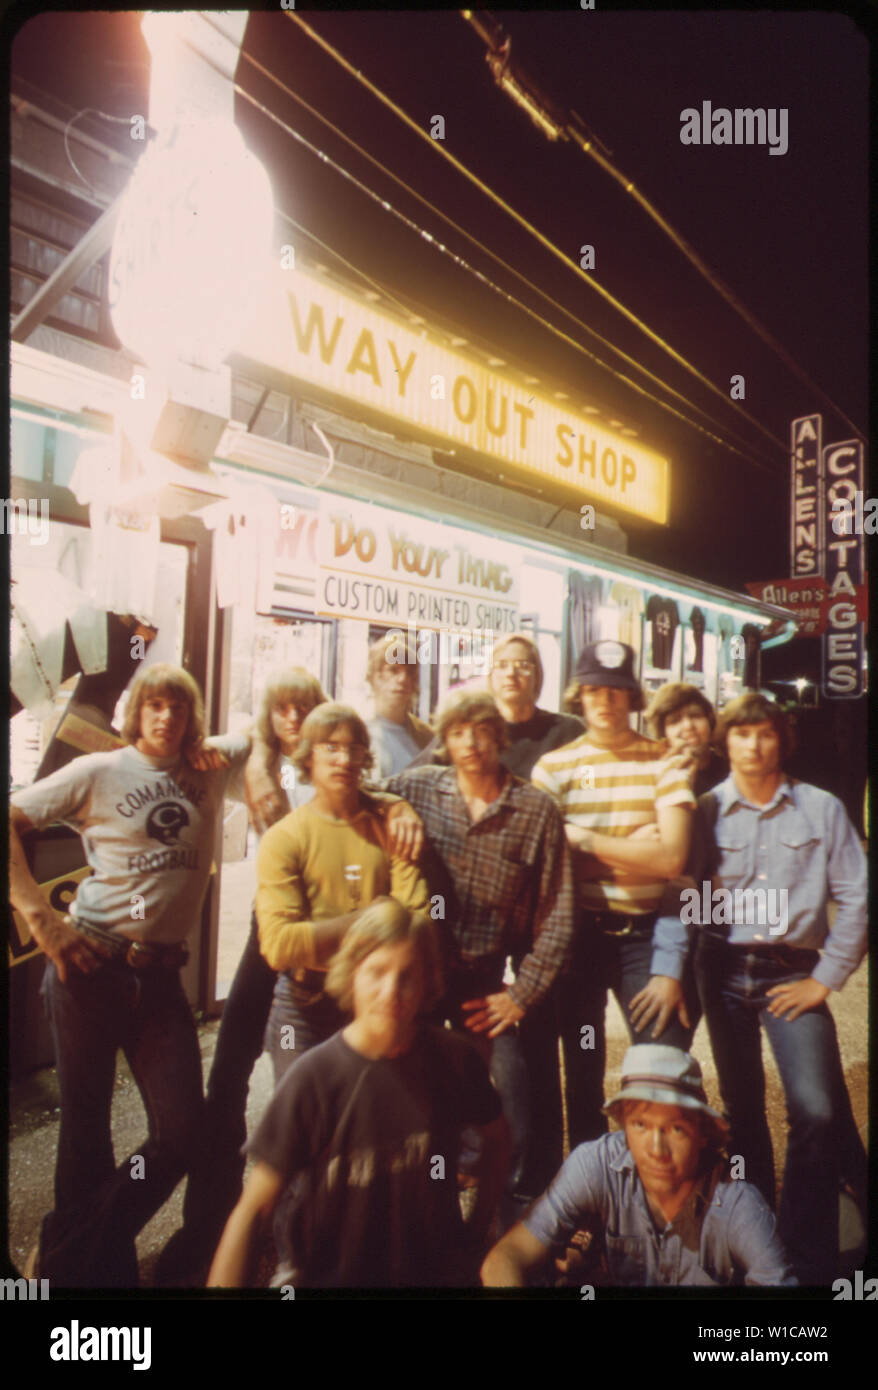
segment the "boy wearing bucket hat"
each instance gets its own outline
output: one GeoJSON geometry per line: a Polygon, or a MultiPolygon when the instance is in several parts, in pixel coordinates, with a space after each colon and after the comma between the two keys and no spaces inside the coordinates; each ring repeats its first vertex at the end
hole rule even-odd
{"type": "Polygon", "coordinates": [[[605,1109],[623,1128],[574,1150],[543,1197],[490,1251],[482,1267],[482,1283],[489,1286],[523,1286],[548,1265],[553,1249],[564,1248],[573,1232],[585,1226],[602,1239],[611,1286],[726,1286],[736,1284],[771,1286],[795,1284],[787,1256],[777,1236],[774,1217],[758,1190],[742,1180],[731,1180],[721,1153],[727,1132],[726,1121],[707,1104],[699,1065],[691,1055],[659,1043],[631,1046],[623,1060],[621,1089],[605,1109]]]}

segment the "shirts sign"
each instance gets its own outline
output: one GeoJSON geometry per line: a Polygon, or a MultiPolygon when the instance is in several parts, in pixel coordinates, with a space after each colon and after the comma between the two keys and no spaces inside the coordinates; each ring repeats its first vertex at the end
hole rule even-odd
{"type": "Polygon", "coordinates": [[[322,616],[349,617],[396,626],[409,624],[438,631],[453,629],[505,633],[516,630],[519,606],[519,555],[514,546],[461,529],[363,504],[346,507],[340,499],[324,503],[319,529],[316,612],[322,616]]]}

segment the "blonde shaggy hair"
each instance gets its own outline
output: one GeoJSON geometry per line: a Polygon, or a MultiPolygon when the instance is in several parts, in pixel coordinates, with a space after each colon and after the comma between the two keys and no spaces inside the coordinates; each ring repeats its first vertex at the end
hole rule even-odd
{"type": "Polygon", "coordinates": [[[419,1012],[429,1011],[440,999],[444,991],[444,976],[437,932],[431,919],[423,913],[415,913],[390,897],[380,897],[368,906],[346,932],[340,948],[330,960],[325,983],[325,992],[335,997],[342,1012],[351,1013],[353,1008],[353,980],[357,968],[372,953],[381,947],[411,941],[423,968],[424,991],[419,1012]]]}
{"type": "Polygon", "coordinates": [[[174,695],[186,700],[189,706],[188,720],[182,744],[183,749],[199,744],[204,737],[204,709],[202,696],[197,684],[191,675],[183,669],[167,663],[157,663],[140,671],[132,683],[121,728],[121,736],[128,745],[134,745],[141,736],[141,711],[145,700],[157,695],[174,695]]]}
{"type": "Polygon", "coordinates": [[[256,725],[259,737],[264,744],[276,754],[280,752],[280,741],[272,728],[271,716],[278,708],[290,703],[306,706],[308,712],[329,700],[318,680],[302,667],[292,667],[276,673],[263,690],[260,709],[256,725]]]}

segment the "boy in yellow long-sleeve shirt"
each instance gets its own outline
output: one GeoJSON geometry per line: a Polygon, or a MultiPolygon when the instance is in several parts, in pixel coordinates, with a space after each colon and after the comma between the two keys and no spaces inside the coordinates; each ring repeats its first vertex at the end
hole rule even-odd
{"type": "Polygon", "coordinates": [[[278,1082],[296,1056],[335,1033],[347,1020],[324,990],[326,968],[349,926],[380,896],[390,896],[414,911],[428,911],[429,893],[417,866],[388,853],[385,824],[370,797],[359,788],[362,772],[371,762],[367,727],[352,708],[326,702],[312,711],[304,722],[294,759],[301,775],[314,786],[314,799],[267,830],[259,847],[256,905],[261,951],[279,975],[266,1034],[266,1045],[271,1053],[278,1082]]]}

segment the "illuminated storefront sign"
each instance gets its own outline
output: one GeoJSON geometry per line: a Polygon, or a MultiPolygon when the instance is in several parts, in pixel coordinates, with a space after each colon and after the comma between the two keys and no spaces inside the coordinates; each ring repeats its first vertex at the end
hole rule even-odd
{"type": "Polygon", "coordinates": [[[460,529],[362,504],[347,504],[341,499],[325,499],[317,534],[317,588],[315,610],[318,615],[354,618],[408,628],[502,633],[514,631],[518,620],[520,556],[516,546],[460,529]]]}
{"type": "Polygon", "coordinates": [[[824,554],[823,481],[821,450],[822,416],[816,414],[793,420],[791,426],[791,574],[793,578],[822,574],[824,554]]]}
{"type": "Polygon", "coordinates": [[[237,349],[243,355],[416,428],[448,446],[476,451],[536,477],[573,489],[585,500],[603,502],[662,524],[668,520],[669,467],[668,460],[482,365],[346,295],[299,269],[274,273],[237,349]]]}
{"type": "Polygon", "coordinates": [[[821,575],[810,578],[795,579],[791,577],[772,581],[748,582],[745,587],[752,596],[766,603],[776,604],[792,611],[797,618],[798,626],[796,637],[821,634],[825,630],[826,618],[825,606],[826,592],[825,582],[821,575]]]}
{"type": "Polygon", "coordinates": [[[858,441],[848,441],[827,446],[822,452],[826,484],[826,579],[829,596],[828,620],[823,639],[822,686],[824,695],[831,698],[856,698],[863,693],[863,658],[864,626],[857,609],[857,596],[864,586],[864,539],[862,534],[839,537],[831,525],[834,505],[843,500],[852,503],[863,488],[863,445],[858,441]]]}

